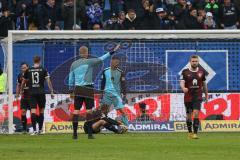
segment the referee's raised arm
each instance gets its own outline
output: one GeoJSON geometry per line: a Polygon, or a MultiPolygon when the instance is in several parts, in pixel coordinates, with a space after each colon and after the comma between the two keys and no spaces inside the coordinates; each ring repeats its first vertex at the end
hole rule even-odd
{"type": "Polygon", "coordinates": [[[100,63],[111,56],[118,50],[119,50],[120,46],[119,43],[113,50],[106,53],[100,57],[94,58],[92,58],[88,59],[89,66],[90,65],[94,65],[98,63],[100,63]]]}

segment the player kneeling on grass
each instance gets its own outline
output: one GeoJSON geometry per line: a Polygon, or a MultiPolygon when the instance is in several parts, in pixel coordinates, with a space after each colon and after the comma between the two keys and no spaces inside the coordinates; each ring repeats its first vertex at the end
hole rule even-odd
{"type": "Polygon", "coordinates": [[[180,80],[180,84],[181,88],[184,93],[184,101],[186,109],[187,119],[186,121],[188,130],[188,134],[189,138],[198,139],[197,132],[198,132],[199,122],[199,112],[201,108],[201,104],[203,99],[202,97],[202,93],[204,90],[205,94],[206,102],[208,101],[208,91],[206,82],[205,71],[200,68],[199,65],[199,59],[197,55],[194,55],[190,57],[190,67],[186,69],[183,70],[181,76],[180,80]],[[194,133],[192,133],[192,132],[192,127],[194,131],[194,133]],[[193,118],[193,124],[192,121],[192,116],[193,118]]]}
{"type": "Polygon", "coordinates": [[[120,60],[118,57],[114,56],[111,60],[111,65],[110,67],[105,69],[102,74],[101,89],[103,92],[103,96],[101,102],[102,105],[108,105],[110,108],[112,104],[116,110],[121,113],[121,119],[124,124],[124,125],[128,126],[128,120],[127,116],[123,110],[124,106],[123,102],[126,102],[126,85],[125,76],[122,70],[119,69],[120,61],[120,60]]]}
{"type": "Polygon", "coordinates": [[[107,115],[109,111],[109,107],[106,105],[102,105],[99,109],[95,110],[90,114],[88,114],[86,118],[86,122],[84,124],[84,132],[89,135],[88,136],[89,139],[94,139],[93,134],[97,134],[98,133],[104,128],[117,134],[122,134],[126,132],[127,131],[127,127],[125,126],[120,122],[115,120],[108,117],[107,116],[107,115]]]}

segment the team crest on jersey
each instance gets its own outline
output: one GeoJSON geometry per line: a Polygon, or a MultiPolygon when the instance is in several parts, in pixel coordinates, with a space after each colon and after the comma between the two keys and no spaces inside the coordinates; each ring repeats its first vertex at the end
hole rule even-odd
{"type": "Polygon", "coordinates": [[[200,77],[201,78],[203,74],[202,73],[198,73],[198,77],[200,77]]]}
{"type": "Polygon", "coordinates": [[[197,79],[193,79],[192,84],[193,82],[193,86],[197,86],[198,84],[198,83],[197,79]]]}

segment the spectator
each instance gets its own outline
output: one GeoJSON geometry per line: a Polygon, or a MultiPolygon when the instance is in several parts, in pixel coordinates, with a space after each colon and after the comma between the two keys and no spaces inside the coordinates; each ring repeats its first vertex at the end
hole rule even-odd
{"type": "Polygon", "coordinates": [[[201,26],[203,26],[201,22],[202,22],[202,19],[199,19],[198,15],[197,17],[197,10],[194,8],[192,8],[189,13],[188,17],[186,17],[185,22],[186,29],[200,29],[204,28],[201,26]]]}
{"type": "Polygon", "coordinates": [[[211,12],[207,12],[205,21],[204,22],[204,28],[207,29],[216,29],[217,27],[215,22],[213,18],[213,14],[211,12]]]}
{"type": "Polygon", "coordinates": [[[198,9],[198,15],[204,17],[202,18],[206,18],[206,13],[205,9],[200,9],[202,8],[198,9]]]}
{"type": "Polygon", "coordinates": [[[174,9],[173,11],[176,18],[177,28],[178,29],[185,29],[184,21],[188,15],[188,11],[187,7],[186,0],[178,0],[178,3],[174,5],[174,9]]]}
{"type": "Polygon", "coordinates": [[[187,1],[186,6],[188,11],[190,11],[191,10],[193,6],[191,2],[192,1],[187,1]]]}
{"type": "Polygon", "coordinates": [[[224,0],[224,3],[222,7],[221,6],[220,17],[221,28],[228,29],[237,29],[237,28],[239,25],[239,12],[236,7],[232,2],[231,4],[231,0],[224,0]]]}
{"type": "Polygon", "coordinates": [[[170,29],[174,29],[178,28],[178,22],[175,17],[173,12],[171,11],[170,13],[169,11],[168,18],[170,22],[170,29]]]}
{"type": "Polygon", "coordinates": [[[28,26],[29,28],[28,23],[28,17],[26,15],[26,11],[24,10],[23,9],[21,15],[17,17],[16,22],[16,30],[28,30],[28,26]]]}
{"type": "Polygon", "coordinates": [[[118,14],[118,20],[119,24],[121,24],[122,25],[126,18],[126,16],[124,11],[120,11],[118,14]]]}
{"type": "Polygon", "coordinates": [[[168,30],[172,28],[173,28],[173,24],[171,24],[171,22],[168,18],[167,12],[162,8],[157,8],[156,11],[157,16],[156,17],[154,23],[154,29],[161,30],[168,30]]]}
{"type": "Polygon", "coordinates": [[[64,23],[64,29],[67,30],[71,30],[73,28],[74,22],[74,7],[73,7],[74,5],[73,0],[65,0],[62,6],[62,15],[64,23]]]}
{"type": "Polygon", "coordinates": [[[125,8],[126,12],[127,11],[131,9],[132,11],[132,9],[134,10],[137,17],[142,17],[144,14],[144,9],[142,5],[142,0],[124,0],[125,8]]]}
{"type": "Polygon", "coordinates": [[[41,17],[38,19],[40,20],[39,23],[40,24],[39,28],[41,29],[54,30],[55,28],[55,24],[57,20],[57,9],[55,4],[55,0],[47,0],[47,1],[43,6],[43,8],[41,12],[41,17]]]}
{"type": "Polygon", "coordinates": [[[14,22],[12,16],[10,16],[10,11],[6,8],[4,9],[3,10],[3,15],[4,16],[0,17],[0,37],[7,37],[8,35],[8,30],[13,30],[15,25],[14,26],[14,22]]]}
{"type": "Polygon", "coordinates": [[[76,14],[77,18],[77,25],[83,30],[87,30],[88,28],[88,19],[86,13],[86,4],[84,0],[78,0],[76,5],[77,7],[77,16],[76,14]]]}
{"type": "Polygon", "coordinates": [[[39,29],[40,29],[40,25],[42,20],[41,18],[42,6],[39,2],[39,0],[32,0],[32,1],[29,5],[29,18],[28,16],[29,22],[29,28],[34,29],[35,31],[36,27],[39,29]]]}
{"type": "MultiPolygon", "coordinates": [[[[219,16],[219,6],[215,0],[207,0],[206,3],[206,4],[205,8],[206,12],[210,12],[214,15],[213,16],[217,18],[219,16]]],[[[215,19],[217,20],[219,19],[215,19]]]]}
{"type": "Polygon", "coordinates": [[[119,20],[118,22],[118,18],[116,14],[114,13],[113,13],[110,19],[106,21],[104,25],[104,29],[109,30],[122,30],[123,28],[122,22],[121,24],[119,20]]]}
{"type": "Polygon", "coordinates": [[[16,1],[16,9],[14,13],[17,15],[15,16],[21,16],[21,15],[24,11],[27,15],[28,14],[27,1],[25,0],[18,0],[20,1],[16,1]]]}
{"type": "Polygon", "coordinates": [[[140,23],[139,19],[138,19],[136,14],[134,10],[133,9],[129,9],[127,13],[125,21],[123,22],[123,26],[125,30],[133,30],[140,29],[140,23]]]}
{"type": "Polygon", "coordinates": [[[7,8],[7,0],[0,0],[0,17],[2,17],[4,8],[7,8]]]}
{"type": "Polygon", "coordinates": [[[89,21],[88,28],[92,28],[93,24],[97,23],[101,23],[101,21],[103,13],[101,6],[100,7],[99,3],[95,2],[96,3],[92,4],[88,7],[87,8],[86,13],[88,17],[89,21]]]}
{"type": "Polygon", "coordinates": [[[142,18],[141,16],[141,24],[140,29],[144,29],[146,30],[153,29],[153,24],[154,26],[153,19],[155,14],[153,14],[154,8],[154,7],[153,3],[150,3],[150,0],[143,0],[142,3],[144,10],[144,14],[142,18]]]}
{"type": "Polygon", "coordinates": [[[204,28],[204,22],[206,18],[206,11],[205,10],[200,8],[199,10],[198,8],[198,21],[203,25],[202,28],[204,28]]]}
{"type": "MultiPolygon", "coordinates": [[[[115,30],[126,29],[176,29],[197,29],[201,28],[210,29],[216,28],[233,29],[239,28],[240,0],[175,0],[177,4],[172,4],[173,0],[94,0],[77,0],[76,3],[77,8],[76,23],[82,29],[94,29],[93,24],[99,24],[101,29],[115,30]],[[193,8],[196,8],[198,13],[197,20],[189,12],[193,10],[193,8]],[[156,11],[157,8],[162,8],[164,12],[157,14],[156,11]],[[125,15],[125,10],[134,10],[125,15]],[[115,13],[119,16],[112,16],[111,13],[115,13]],[[206,16],[206,12],[210,12],[207,19],[206,16]],[[209,16],[211,12],[213,16],[209,16]],[[213,23],[211,18],[213,18],[213,23]]],[[[74,21],[73,0],[0,0],[0,21],[2,25],[3,20],[10,19],[10,23],[4,23],[0,28],[1,29],[0,33],[6,35],[7,31],[6,28],[14,28],[22,30],[30,29],[30,30],[34,29],[49,30],[59,29],[72,30],[74,21]],[[8,19],[3,14],[3,9],[9,8],[8,19]],[[13,22],[15,22],[14,26],[8,25],[13,22]]],[[[99,26],[95,25],[97,29],[99,26]]]]}
{"type": "Polygon", "coordinates": [[[38,30],[38,27],[32,22],[30,22],[29,25],[29,30],[38,30]]]}
{"type": "Polygon", "coordinates": [[[123,6],[124,2],[123,0],[104,0],[103,3],[103,19],[104,21],[110,18],[112,12],[113,13],[118,13],[123,10],[123,6]]]}
{"type": "Polygon", "coordinates": [[[101,24],[96,24],[98,23],[94,24],[93,23],[92,30],[101,30],[102,29],[101,24]]]}

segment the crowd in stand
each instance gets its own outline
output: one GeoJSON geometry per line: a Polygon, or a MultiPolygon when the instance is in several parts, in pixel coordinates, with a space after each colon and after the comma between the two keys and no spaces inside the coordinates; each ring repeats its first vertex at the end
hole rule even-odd
{"type": "Polygon", "coordinates": [[[76,25],[74,25],[74,0],[0,0],[0,37],[7,37],[7,30],[81,30],[98,30],[102,29],[107,30],[161,30],[184,29],[236,29],[240,27],[240,0],[168,0],[76,0],[76,25]]]}

